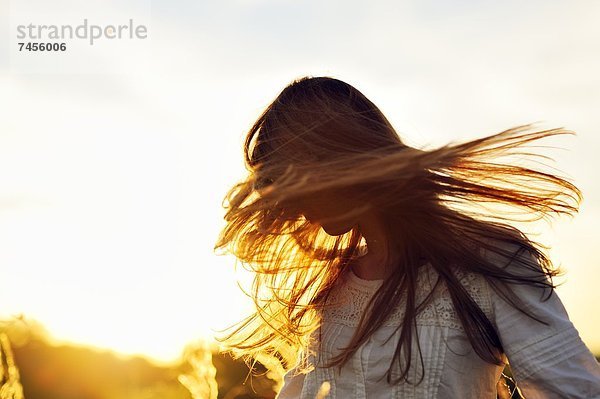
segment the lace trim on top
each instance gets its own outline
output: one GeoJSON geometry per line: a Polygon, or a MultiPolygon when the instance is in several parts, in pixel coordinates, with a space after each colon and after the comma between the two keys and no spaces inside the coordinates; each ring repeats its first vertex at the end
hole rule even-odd
{"type": "MultiPolygon", "coordinates": [[[[365,310],[370,299],[381,286],[384,280],[366,280],[359,277],[349,268],[341,277],[341,283],[336,285],[332,290],[328,299],[328,304],[323,311],[323,321],[337,323],[352,327],[357,327],[361,316],[365,310]]],[[[448,289],[445,284],[441,282],[429,302],[416,317],[416,324],[442,326],[463,330],[462,325],[454,308],[448,289]]],[[[483,277],[475,273],[464,271],[458,268],[453,268],[455,275],[471,297],[480,307],[490,320],[494,320],[493,309],[488,289],[483,277]]],[[[419,268],[416,287],[416,303],[421,304],[432,289],[439,276],[429,262],[419,268]]],[[[382,325],[387,326],[399,326],[403,322],[405,302],[403,298],[382,325]]]]}

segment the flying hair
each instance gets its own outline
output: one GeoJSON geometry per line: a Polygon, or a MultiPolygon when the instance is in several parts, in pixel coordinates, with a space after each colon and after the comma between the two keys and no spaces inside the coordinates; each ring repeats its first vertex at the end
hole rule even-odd
{"type": "Polygon", "coordinates": [[[227,351],[250,362],[264,356],[276,358],[286,370],[297,365],[304,373],[312,369],[307,359],[330,292],[355,257],[365,240],[357,228],[338,236],[330,236],[303,215],[303,201],[318,193],[331,192],[354,198],[359,205],[342,216],[353,217],[369,210],[382,214],[391,244],[402,248],[400,258],[393,266],[394,272],[374,295],[351,341],[328,365],[341,367],[352,355],[385,321],[396,306],[405,306],[405,312],[394,360],[404,365],[399,375],[394,375],[391,363],[386,377],[389,383],[412,382],[408,379],[416,316],[435,292],[430,293],[424,303],[417,303],[415,290],[419,267],[428,261],[439,275],[436,287],[445,284],[467,336],[476,353],[485,361],[501,365],[503,348],[492,323],[462,285],[453,271],[455,267],[484,276],[489,285],[511,304],[541,323],[545,321],[525,310],[510,288],[510,284],[529,284],[542,288],[548,298],[556,286],[551,279],[562,273],[544,253],[544,246],[532,240],[514,225],[576,213],[582,198],[580,190],[567,179],[540,167],[539,159],[551,159],[527,148],[538,141],[554,136],[576,134],[564,128],[536,129],[535,124],[526,124],[466,142],[454,142],[432,149],[419,149],[406,145],[380,110],[356,88],[340,80],[329,77],[303,77],[292,82],[268,105],[247,133],[243,149],[248,176],[230,189],[223,201],[226,222],[214,247],[232,254],[253,274],[252,288],[246,293],[255,303],[256,311],[229,329],[219,340],[227,351]],[[528,160],[537,167],[522,164],[528,160]]]}

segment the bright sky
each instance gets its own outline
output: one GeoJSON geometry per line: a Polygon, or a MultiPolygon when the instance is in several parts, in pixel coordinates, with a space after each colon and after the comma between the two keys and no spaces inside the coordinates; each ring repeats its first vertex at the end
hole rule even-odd
{"type": "Polygon", "coordinates": [[[493,133],[521,124],[543,120],[546,127],[568,127],[578,135],[545,142],[565,149],[545,151],[556,159],[554,165],[581,187],[586,199],[574,220],[560,219],[542,234],[555,262],[569,272],[558,292],[586,344],[600,354],[600,312],[590,312],[600,301],[600,280],[597,223],[600,219],[600,183],[593,171],[599,170],[600,51],[600,3],[592,1],[369,1],[302,1],[249,0],[206,2],[179,0],[161,3],[146,1],[59,1],[1,0],[0,59],[0,317],[21,313],[40,320],[56,338],[169,360],[176,359],[185,343],[242,318],[250,305],[235,283],[232,257],[219,257],[211,252],[222,224],[221,202],[227,189],[244,175],[241,138],[260,112],[291,79],[307,74],[335,76],[353,84],[380,107],[410,145],[438,145],[493,133]],[[91,47],[83,40],[69,42],[69,51],[62,54],[16,52],[16,26],[20,24],[81,24],[86,17],[90,24],[127,23],[130,17],[149,28],[146,40],[99,41],[91,47]]]}

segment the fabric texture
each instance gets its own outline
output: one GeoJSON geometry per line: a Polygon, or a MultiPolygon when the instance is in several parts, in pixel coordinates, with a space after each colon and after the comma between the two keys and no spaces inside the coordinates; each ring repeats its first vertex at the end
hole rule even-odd
{"type": "MultiPolygon", "coordinates": [[[[396,398],[466,398],[497,399],[496,387],[504,367],[485,362],[474,351],[457,316],[445,285],[441,284],[435,292],[433,299],[415,319],[424,370],[421,365],[417,349],[413,349],[409,380],[418,382],[424,371],[424,377],[420,384],[388,384],[385,375],[391,363],[400,335],[399,327],[403,316],[403,306],[398,306],[388,320],[355,353],[342,369],[321,367],[333,356],[349,343],[370,298],[382,284],[383,280],[362,280],[349,268],[331,293],[329,301],[335,306],[325,308],[321,326],[314,334],[315,338],[321,335],[322,343],[321,350],[310,352],[309,360],[314,369],[307,374],[297,373],[297,366],[284,374],[284,384],[277,399],[314,399],[325,380],[330,384],[329,398],[385,399],[396,398]]],[[[543,289],[533,286],[512,284],[511,287],[527,309],[549,322],[548,326],[533,320],[508,303],[491,288],[482,275],[454,269],[455,274],[495,327],[504,348],[504,362],[509,361],[517,384],[526,399],[549,398],[600,398],[600,366],[581,339],[556,292],[546,302],[542,301],[543,289]]],[[[431,291],[437,279],[437,273],[429,263],[419,268],[417,283],[417,304],[431,291]]],[[[400,365],[395,361],[396,375],[400,365]]]]}

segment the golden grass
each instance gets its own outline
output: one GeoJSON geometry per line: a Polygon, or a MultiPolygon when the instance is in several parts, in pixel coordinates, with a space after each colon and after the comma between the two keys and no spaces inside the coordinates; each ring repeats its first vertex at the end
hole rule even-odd
{"type": "Polygon", "coordinates": [[[20,382],[19,373],[18,369],[15,364],[9,340],[6,334],[0,332],[0,399],[24,399],[23,390],[22,386],[20,382]]]}
{"type": "Polygon", "coordinates": [[[192,371],[186,374],[179,375],[178,379],[182,385],[186,387],[190,392],[193,399],[217,399],[218,393],[218,387],[216,379],[216,369],[212,361],[212,353],[209,342],[203,340],[200,343],[200,347],[189,357],[188,361],[192,367],[192,371]]]}

